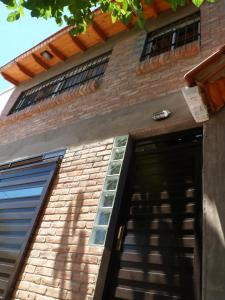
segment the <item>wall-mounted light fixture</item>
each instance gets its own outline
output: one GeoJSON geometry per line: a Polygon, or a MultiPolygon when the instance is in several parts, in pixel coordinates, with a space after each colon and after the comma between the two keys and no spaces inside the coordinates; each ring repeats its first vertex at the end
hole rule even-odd
{"type": "Polygon", "coordinates": [[[152,118],[154,121],[158,121],[166,119],[171,115],[171,112],[167,110],[163,110],[152,114],[152,118]]]}
{"type": "Polygon", "coordinates": [[[48,61],[50,61],[53,57],[53,55],[48,51],[46,50],[40,53],[40,55],[48,61]]]}

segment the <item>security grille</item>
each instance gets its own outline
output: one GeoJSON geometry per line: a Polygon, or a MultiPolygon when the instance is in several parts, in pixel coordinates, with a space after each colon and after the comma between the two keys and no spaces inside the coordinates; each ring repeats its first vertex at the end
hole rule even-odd
{"type": "Polygon", "coordinates": [[[9,114],[13,114],[14,113],[22,110],[27,107],[35,104],[42,101],[47,98],[53,98],[66,90],[78,88],[78,87],[91,80],[98,80],[102,78],[106,69],[109,59],[111,51],[88,61],[67,71],[48,80],[26,91],[22,92],[9,114]]]}
{"type": "Polygon", "coordinates": [[[158,55],[165,52],[170,51],[184,45],[200,39],[200,17],[199,12],[195,14],[190,16],[171,24],[156,31],[148,33],[143,50],[141,57],[141,61],[158,55]]]}

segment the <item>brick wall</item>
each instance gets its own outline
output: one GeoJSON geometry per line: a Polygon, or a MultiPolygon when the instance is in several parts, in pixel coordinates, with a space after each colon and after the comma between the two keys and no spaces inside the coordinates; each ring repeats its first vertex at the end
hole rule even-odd
{"type": "MultiPolygon", "coordinates": [[[[14,294],[14,300],[51,300],[55,299],[76,300],[92,299],[102,252],[102,247],[89,247],[88,241],[93,223],[112,145],[112,139],[76,147],[70,147],[67,151],[38,228],[29,251],[14,294]]],[[[62,97],[46,108],[44,102],[36,109],[31,107],[29,113],[20,113],[11,117],[2,116],[0,123],[0,145],[6,145],[14,141],[18,141],[29,136],[34,136],[79,120],[84,120],[132,106],[138,103],[150,102],[164,95],[168,95],[181,89],[185,84],[183,75],[218,47],[225,42],[225,17],[224,2],[220,0],[214,4],[206,4],[201,8],[202,30],[201,51],[194,56],[179,59],[179,63],[172,62],[163,66],[161,65],[152,72],[138,75],[139,61],[146,35],[144,31],[136,30],[124,34],[114,40],[99,46],[97,50],[93,48],[93,53],[109,49],[112,45],[113,50],[111,58],[102,83],[94,92],[81,96],[72,94],[67,97],[62,97]]],[[[63,70],[62,65],[45,74],[16,89],[5,112],[6,113],[21,91],[63,70]]],[[[68,62],[67,67],[79,62],[74,58],[68,62]]],[[[172,12],[170,15],[166,15],[167,23],[171,20],[172,12]]],[[[180,15],[185,14],[185,9],[181,9],[180,15]]]]}
{"type": "MultiPolygon", "coordinates": [[[[225,12],[223,7],[224,1],[220,0],[214,4],[204,4],[201,9],[202,28],[201,47],[201,51],[193,56],[179,59],[179,63],[175,63],[173,59],[170,63],[163,66],[161,65],[152,72],[145,74],[138,74],[139,61],[146,35],[144,31],[134,30],[119,37],[114,41],[105,42],[105,45],[100,45],[97,50],[93,48],[93,53],[98,52],[104,52],[104,48],[113,48],[113,52],[102,83],[94,92],[82,96],[78,95],[72,95],[65,102],[65,96],[54,102],[54,105],[49,105],[49,109],[43,109],[44,103],[40,104],[39,109],[30,108],[30,113],[19,113],[20,117],[15,116],[5,117],[3,116],[0,121],[0,128],[1,144],[5,144],[25,137],[41,133],[64,125],[70,122],[91,118],[142,102],[151,101],[161,96],[166,95],[179,90],[186,85],[183,75],[210,54],[220,45],[225,43],[225,12]]],[[[18,87],[11,98],[9,107],[17,98],[22,89],[27,88],[47,78],[46,73],[20,87],[18,87]]],[[[165,22],[170,23],[175,14],[170,12],[171,15],[159,16],[158,26],[162,26],[165,22]]],[[[74,58],[68,62],[67,68],[79,62],[74,58]]],[[[179,18],[188,13],[184,9],[179,12],[179,18]]],[[[54,70],[55,73],[62,71],[63,67],[59,65],[54,70]]],[[[150,30],[153,24],[158,21],[152,21],[149,26],[150,30]]]]}
{"type": "Polygon", "coordinates": [[[113,139],[109,139],[97,143],[71,148],[67,150],[59,170],[57,177],[54,181],[54,185],[41,220],[39,226],[36,231],[20,276],[13,299],[16,300],[51,300],[55,299],[76,300],[92,299],[103,248],[96,246],[92,247],[88,245],[90,235],[94,220],[99,198],[108,164],[112,146],[113,139]]]}

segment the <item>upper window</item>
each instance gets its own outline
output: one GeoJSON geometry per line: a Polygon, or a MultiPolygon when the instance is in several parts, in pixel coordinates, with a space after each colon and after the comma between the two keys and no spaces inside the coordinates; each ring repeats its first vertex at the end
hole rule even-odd
{"type": "Polygon", "coordinates": [[[17,112],[27,107],[35,104],[45,99],[50,97],[54,97],[60,94],[66,90],[76,88],[89,81],[94,79],[98,80],[102,77],[104,73],[110,57],[111,51],[88,61],[52,78],[26,91],[22,92],[20,96],[11,110],[9,114],[17,112]]]}
{"type": "Polygon", "coordinates": [[[141,61],[146,59],[177,48],[184,45],[200,39],[200,16],[199,12],[187,17],[183,19],[171,24],[156,31],[148,33],[145,43],[143,51],[141,57],[141,61]]]}

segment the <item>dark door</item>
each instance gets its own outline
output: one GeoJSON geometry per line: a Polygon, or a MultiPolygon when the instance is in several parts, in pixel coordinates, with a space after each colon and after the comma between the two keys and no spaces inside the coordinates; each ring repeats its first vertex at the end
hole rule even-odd
{"type": "Polygon", "coordinates": [[[200,293],[201,271],[200,261],[201,253],[201,185],[202,135],[200,130],[194,130],[135,143],[132,161],[132,169],[130,173],[129,186],[124,196],[124,204],[121,214],[115,241],[115,250],[113,251],[104,295],[103,299],[172,300],[200,300],[200,293]]]}

